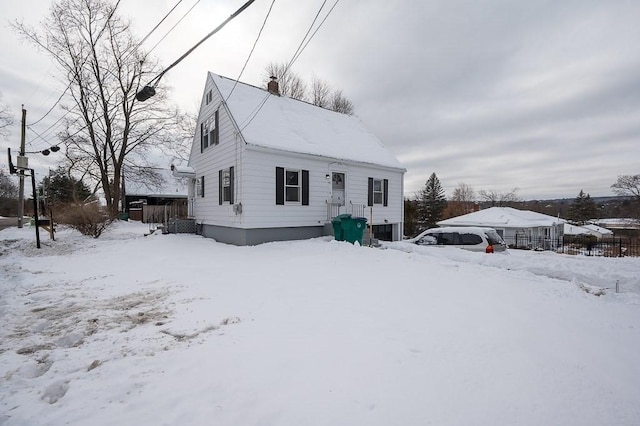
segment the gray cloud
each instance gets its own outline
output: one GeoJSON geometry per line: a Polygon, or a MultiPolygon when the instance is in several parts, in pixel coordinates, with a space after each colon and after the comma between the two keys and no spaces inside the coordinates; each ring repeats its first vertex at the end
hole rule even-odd
{"type": "MultiPolygon", "coordinates": [[[[516,2],[507,0],[368,1],[341,1],[293,68],[307,80],[314,74],[330,82],[354,101],[357,115],[407,167],[406,196],[418,191],[433,171],[450,193],[461,181],[477,189],[507,191],[517,187],[524,198],[573,197],[582,189],[594,196],[611,194],[610,186],[620,174],[640,174],[638,135],[640,131],[640,59],[638,53],[640,2],[621,0],[585,0],[516,2]]],[[[206,70],[236,77],[256,36],[269,3],[256,4],[166,77],[173,86],[176,102],[190,109],[200,99],[206,70]]],[[[261,85],[263,67],[268,61],[284,62],[292,56],[319,5],[295,0],[278,1],[242,80],[261,85]]],[[[154,52],[167,65],[219,20],[225,18],[237,5],[220,2],[199,13],[154,52]]],[[[138,28],[150,28],[166,12],[143,1],[127,7],[138,28]]],[[[5,43],[1,50],[6,55],[19,55],[5,43]]],[[[6,74],[2,74],[2,90],[7,100],[6,74]]],[[[3,16],[11,16],[9,5],[2,5],[3,16]]],[[[45,14],[49,2],[42,1],[40,13],[45,14]]]]}

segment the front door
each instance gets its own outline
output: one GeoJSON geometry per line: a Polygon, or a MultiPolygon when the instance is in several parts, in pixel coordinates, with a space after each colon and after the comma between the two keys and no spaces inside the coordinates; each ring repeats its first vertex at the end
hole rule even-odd
{"type": "Polygon", "coordinates": [[[341,206],[345,206],[345,173],[339,172],[332,172],[332,176],[331,180],[332,184],[331,200],[332,204],[335,204],[341,206]]]}

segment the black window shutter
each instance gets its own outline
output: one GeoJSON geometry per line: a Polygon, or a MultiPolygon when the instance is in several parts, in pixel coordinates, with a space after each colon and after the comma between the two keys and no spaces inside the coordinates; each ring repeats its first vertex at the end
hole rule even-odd
{"type": "Polygon", "coordinates": [[[383,204],[384,206],[388,206],[388,179],[384,179],[383,182],[383,204]]]}
{"type": "Polygon", "coordinates": [[[215,127],[214,134],[213,138],[212,145],[218,145],[219,143],[219,129],[218,110],[216,110],[215,113],[215,119],[214,117],[215,127]]]}
{"type": "Polygon", "coordinates": [[[222,205],[223,201],[223,171],[221,170],[219,170],[219,205],[222,205]]]}
{"type": "Polygon", "coordinates": [[[230,204],[234,204],[234,166],[230,167],[230,204]]]}
{"type": "Polygon", "coordinates": [[[302,205],[309,205],[309,171],[307,170],[302,170],[302,205]]]}
{"type": "Polygon", "coordinates": [[[201,154],[204,150],[204,123],[201,123],[200,129],[201,137],[201,144],[200,149],[201,147],[201,154]]]}
{"type": "Polygon", "coordinates": [[[201,197],[205,197],[205,177],[204,174],[201,178],[201,197]]]}
{"type": "Polygon", "coordinates": [[[284,168],[280,167],[276,167],[276,205],[284,205],[284,168]]]}
{"type": "Polygon", "coordinates": [[[373,206],[374,197],[373,196],[373,178],[369,177],[371,178],[368,178],[368,206],[373,206]]]}

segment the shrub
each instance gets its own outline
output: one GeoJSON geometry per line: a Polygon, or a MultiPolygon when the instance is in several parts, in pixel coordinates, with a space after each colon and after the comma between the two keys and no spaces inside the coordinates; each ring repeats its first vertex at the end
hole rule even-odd
{"type": "Polygon", "coordinates": [[[97,202],[83,204],[68,204],[59,210],[57,214],[57,221],[79,231],[84,235],[90,236],[96,239],[113,223],[114,219],[101,209],[97,202]]]}

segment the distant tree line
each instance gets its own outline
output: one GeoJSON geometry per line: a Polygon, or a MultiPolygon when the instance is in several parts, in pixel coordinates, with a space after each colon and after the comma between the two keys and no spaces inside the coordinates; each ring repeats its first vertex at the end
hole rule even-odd
{"type": "Polygon", "coordinates": [[[476,210],[492,207],[511,207],[524,210],[529,210],[566,219],[573,224],[582,225],[593,219],[623,217],[640,219],[640,175],[621,175],[611,187],[617,197],[605,197],[594,199],[581,189],[576,198],[571,199],[523,201],[517,193],[517,188],[504,192],[492,190],[481,190],[477,192],[466,183],[459,183],[448,199],[436,174],[432,173],[421,190],[412,199],[408,198],[404,200],[404,234],[411,238],[426,229],[437,226],[437,222],[470,213],[476,210]]]}

